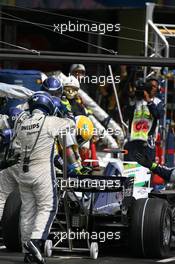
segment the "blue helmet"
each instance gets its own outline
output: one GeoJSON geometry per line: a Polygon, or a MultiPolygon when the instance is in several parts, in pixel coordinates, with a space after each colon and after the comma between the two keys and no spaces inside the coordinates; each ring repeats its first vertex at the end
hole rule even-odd
{"type": "Polygon", "coordinates": [[[13,133],[12,129],[2,129],[4,130],[0,130],[0,153],[3,152],[6,147],[8,147],[13,137],[13,133]]]}
{"type": "Polygon", "coordinates": [[[63,91],[63,85],[60,79],[58,78],[56,78],[52,76],[51,76],[44,80],[44,81],[41,86],[41,90],[60,97],[62,95],[63,91]]]}
{"type": "Polygon", "coordinates": [[[10,107],[8,111],[8,115],[9,117],[8,121],[11,128],[13,128],[16,120],[18,117],[23,111],[21,109],[14,107],[10,107]]]}
{"type": "Polygon", "coordinates": [[[55,111],[55,107],[56,109],[54,102],[52,98],[52,96],[45,92],[43,92],[39,91],[41,92],[36,92],[28,99],[29,109],[31,113],[34,109],[38,109],[40,110],[44,113],[48,115],[54,115],[55,111]]]}
{"type": "Polygon", "coordinates": [[[63,111],[62,110],[63,106],[60,98],[58,97],[53,96],[52,98],[54,102],[55,108],[55,115],[59,117],[63,117],[63,111]]]}

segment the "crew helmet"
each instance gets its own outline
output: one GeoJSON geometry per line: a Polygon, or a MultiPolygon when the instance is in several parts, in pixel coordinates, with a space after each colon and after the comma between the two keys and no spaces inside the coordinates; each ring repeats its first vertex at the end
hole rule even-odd
{"type": "Polygon", "coordinates": [[[63,117],[63,105],[60,98],[58,97],[53,96],[52,98],[55,106],[55,111],[54,115],[58,116],[59,117],[63,117]]]}
{"type": "Polygon", "coordinates": [[[80,87],[80,83],[79,82],[74,76],[70,75],[65,81],[64,84],[64,94],[66,95],[67,99],[71,99],[75,98],[75,97],[77,94],[80,87]]]}
{"type": "Polygon", "coordinates": [[[1,130],[0,131],[0,153],[4,152],[5,149],[8,148],[13,137],[13,130],[8,128],[5,129],[1,130]]]}
{"type": "Polygon", "coordinates": [[[76,137],[78,145],[81,146],[86,142],[90,140],[92,137],[94,133],[94,126],[91,120],[86,116],[80,115],[75,117],[76,123],[76,137]]]}
{"type": "Polygon", "coordinates": [[[19,115],[24,111],[16,107],[10,107],[8,113],[9,118],[8,121],[11,128],[14,128],[15,121],[16,121],[19,116],[19,115]]]}
{"type": "Polygon", "coordinates": [[[63,86],[62,81],[58,78],[56,78],[52,76],[49,77],[43,81],[43,82],[41,86],[41,90],[47,92],[51,94],[56,93],[57,93],[57,96],[61,96],[63,92],[63,86]]]}
{"type": "Polygon", "coordinates": [[[70,72],[71,74],[75,72],[76,71],[81,71],[85,73],[85,69],[86,70],[84,65],[82,64],[72,64],[70,68],[70,72]]]}
{"type": "Polygon", "coordinates": [[[79,90],[80,86],[80,84],[78,80],[77,81],[77,77],[76,79],[73,75],[71,75],[68,77],[67,78],[64,83],[64,87],[73,87],[78,90],[79,90]]]}
{"type": "Polygon", "coordinates": [[[31,113],[34,109],[38,109],[40,110],[44,113],[48,115],[54,115],[55,111],[55,107],[56,108],[52,97],[51,95],[45,92],[39,91],[41,92],[36,92],[28,99],[29,109],[31,113]]]}

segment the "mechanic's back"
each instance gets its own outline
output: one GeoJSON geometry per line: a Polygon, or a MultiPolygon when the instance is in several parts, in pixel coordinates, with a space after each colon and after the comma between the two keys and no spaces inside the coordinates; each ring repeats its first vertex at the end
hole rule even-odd
{"type": "Polygon", "coordinates": [[[36,109],[32,112],[32,114],[28,119],[24,120],[22,124],[18,127],[17,135],[20,139],[22,150],[22,154],[23,156],[28,155],[31,151],[30,161],[31,165],[38,165],[38,162],[44,162],[50,160],[52,151],[52,148],[54,144],[54,140],[55,136],[60,135],[62,134],[60,133],[65,133],[65,129],[69,126],[69,121],[66,119],[60,118],[53,116],[45,116],[40,110],[36,109]],[[37,141],[36,145],[35,145],[36,139],[37,141]],[[34,144],[35,146],[33,149],[34,144]],[[39,138],[38,136],[39,133],[39,138]]]}
{"type": "Polygon", "coordinates": [[[29,264],[32,258],[38,263],[45,263],[40,251],[43,244],[46,240],[57,210],[57,187],[55,183],[56,181],[53,158],[54,158],[54,138],[64,132],[71,124],[70,120],[53,116],[55,109],[54,102],[49,94],[43,93],[37,93],[32,95],[28,102],[31,115],[21,122],[17,119],[16,130],[17,138],[20,142],[22,151],[21,163],[21,172],[19,178],[19,188],[22,201],[21,214],[21,236],[23,247],[23,251],[25,254],[25,262],[29,264]]]}

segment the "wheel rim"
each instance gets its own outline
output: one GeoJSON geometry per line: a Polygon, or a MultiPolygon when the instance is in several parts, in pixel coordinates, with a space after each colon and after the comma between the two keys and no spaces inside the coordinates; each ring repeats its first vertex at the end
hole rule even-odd
{"type": "Polygon", "coordinates": [[[164,246],[168,246],[170,242],[171,234],[171,219],[169,214],[167,213],[169,212],[167,212],[164,219],[163,228],[163,244],[164,246]]]}
{"type": "Polygon", "coordinates": [[[50,240],[46,240],[45,245],[45,256],[47,257],[51,257],[52,255],[52,241],[50,240]]]}
{"type": "Polygon", "coordinates": [[[90,251],[90,255],[92,259],[97,259],[98,255],[98,243],[94,242],[92,244],[91,242],[90,251]]]}

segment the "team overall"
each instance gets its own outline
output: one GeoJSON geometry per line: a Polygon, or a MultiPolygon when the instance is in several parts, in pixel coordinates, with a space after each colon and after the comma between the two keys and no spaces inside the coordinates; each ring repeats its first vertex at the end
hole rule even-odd
{"type": "MultiPolygon", "coordinates": [[[[57,189],[55,177],[55,173],[53,161],[54,157],[54,139],[58,134],[58,136],[70,125],[70,121],[67,119],[60,118],[53,116],[46,116],[39,110],[37,109],[32,112],[32,116],[24,121],[17,129],[17,137],[21,143],[22,153],[22,162],[25,157],[30,155],[30,160],[28,170],[27,172],[21,171],[19,178],[20,193],[22,201],[21,216],[21,229],[22,241],[23,243],[31,239],[39,239],[46,240],[52,223],[56,214],[57,208],[57,189]]],[[[24,163],[20,165],[23,167],[24,163]]]]}

